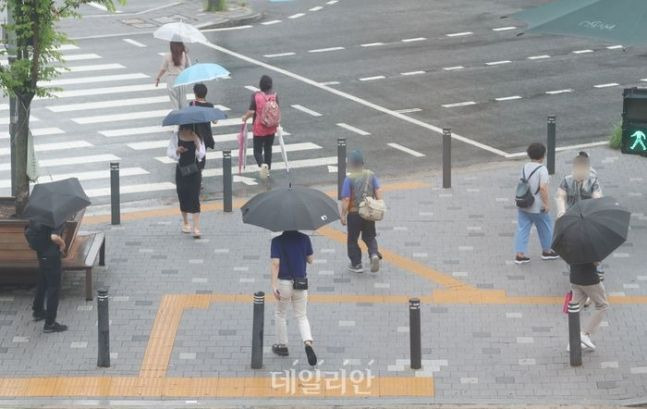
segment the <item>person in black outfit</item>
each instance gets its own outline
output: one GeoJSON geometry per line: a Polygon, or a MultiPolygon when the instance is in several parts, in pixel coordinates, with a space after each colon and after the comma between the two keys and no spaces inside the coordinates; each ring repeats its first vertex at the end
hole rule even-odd
{"type": "Polygon", "coordinates": [[[585,303],[588,297],[595,305],[595,311],[590,318],[589,322],[585,325],[580,335],[581,343],[585,349],[595,350],[596,346],[591,340],[591,336],[600,325],[609,307],[606,290],[601,280],[597,270],[598,263],[577,264],[570,265],[570,280],[572,291],[572,302],[581,305],[585,303]]]}
{"type": "Polygon", "coordinates": [[[169,157],[178,161],[175,178],[176,184],[176,188],[183,220],[182,233],[193,233],[193,238],[200,238],[200,190],[202,177],[201,171],[197,165],[205,156],[205,147],[203,142],[194,130],[194,125],[181,125],[177,135],[172,137],[167,151],[169,157]],[[192,214],[193,224],[193,229],[189,226],[188,214],[192,214]]]}
{"type": "MultiPolygon", "coordinates": [[[[215,142],[213,136],[211,123],[208,122],[204,123],[195,124],[195,131],[203,141],[206,148],[213,149],[215,148],[215,142]]],[[[201,107],[214,108],[214,104],[206,101],[206,96],[208,91],[206,86],[201,83],[194,84],[193,91],[196,99],[189,104],[192,106],[197,106],[201,107]]],[[[203,170],[206,165],[206,155],[199,163],[200,170],[203,170]]],[[[213,121],[213,125],[217,124],[217,121],[213,121]]]]}
{"type": "Polygon", "coordinates": [[[57,311],[59,303],[62,270],[61,263],[61,253],[65,251],[66,244],[59,234],[59,230],[34,222],[30,222],[29,228],[37,235],[39,244],[36,248],[39,266],[39,273],[34,301],[32,307],[34,320],[37,321],[45,320],[44,331],[46,333],[61,332],[66,331],[68,327],[57,322],[56,323],[57,311]],[[45,310],[45,299],[47,308],[45,310]]]}

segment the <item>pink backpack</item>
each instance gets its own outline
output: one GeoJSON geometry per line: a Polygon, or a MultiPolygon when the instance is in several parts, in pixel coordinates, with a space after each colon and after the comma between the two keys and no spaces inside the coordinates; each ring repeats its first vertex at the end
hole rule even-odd
{"type": "Polygon", "coordinates": [[[276,128],[279,126],[281,119],[281,112],[277,100],[276,94],[270,94],[270,95],[260,92],[258,92],[255,97],[257,111],[257,119],[254,125],[262,133],[253,132],[257,135],[271,134],[276,132],[276,128]]]}

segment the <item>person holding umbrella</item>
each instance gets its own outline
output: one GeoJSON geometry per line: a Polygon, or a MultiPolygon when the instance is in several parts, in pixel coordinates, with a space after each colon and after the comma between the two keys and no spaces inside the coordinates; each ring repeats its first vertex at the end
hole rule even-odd
{"type": "Polygon", "coordinates": [[[199,197],[202,177],[199,162],[204,159],[206,152],[204,143],[195,130],[195,124],[216,121],[227,117],[220,109],[191,106],[183,109],[170,112],[164,119],[162,123],[163,126],[180,125],[178,133],[171,136],[167,149],[167,156],[172,159],[178,161],[176,168],[176,188],[183,220],[183,224],[181,229],[183,233],[193,233],[193,238],[200,238],[200,204],[199,197]],[[188,214],[193,214],[193,229],[189,226],[188,214]]]}
{"type": "Polygon", "coordinates": [[[590,337],[599,326],[609,306],[606,291],[597,271],[597,265],[607,257],[627,239],[631,213],[619,205],[616,200],[610,197],[605,197],[580,201],[567,210],[564,215],[557,220],[552,244],[552,248],[570,265],[570,281],[572,289],[572,302],[582,305],[589,297],[595,305],[595,311],[580,335],[581,344],[592,351],[596,348],[590,337]]]}
{"type": "Polygon", "coordinates": [[[273,345],[272,351],[279,356],[288,356],[286,315],[290,304],[297,320],[308,361],[311,366],[317,365],[317,358],[313,348],[313,339],[307,313],[308,281],[306,273],[306,265],[313,262],[313,250],[310,238],[298,230],[316,230],[339,219],[339,213],[335,201],[323,193],[315,189],[300,187],[291,187],[276,189],[255,196],[241,208],[244,223],[259,226],[275,232],[284,231],[281,235],[274,238],[271,243],[271,260],[272,292],[277,301],[275,319],[278,343],[273,345]]]}
{"type": "Polygon", "coordinates": [[[176,78],[184,69],[192,64],[188,56],[186,48],[183,42],[175,41],[170,41],[170,52],[164,55],[161,67],[156,79],[155,85],[158,86],[163,76],[166,75],[167,83],[167,88],[173,109],[180,109],[186,106],[186,90],[184,86],[174,87],[176,78]]]}
{"type": "Polygon", "coordinates": [[[25,230],[25,237],[30,247],[37,252],[39,267],[39,275],[36,292],[32,307],[34,321],[45,320],[44,333],[65,332],[69,327],[56,322],[60,293],[62,268],[61,261],[62,254],[66,249],[66,245],[61,236],[64,223],[75,214],[89,205],[90,202],[76,177],[55,182],[35,185],[23,215],[30,221],[25,230]]]}

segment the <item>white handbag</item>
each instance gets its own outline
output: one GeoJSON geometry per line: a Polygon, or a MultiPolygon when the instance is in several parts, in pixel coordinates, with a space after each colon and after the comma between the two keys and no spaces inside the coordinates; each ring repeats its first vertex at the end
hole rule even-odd
{"type": "Polygon", "coordinates": [[[365,183],[363,187],[362,198],[358,205],[358,212],[361,218],[368,221],[379,221],[383,220],[386,210],[386,205],[384,200],[374,198],[368,191],[371,174],[367,174],[365,183]]]}

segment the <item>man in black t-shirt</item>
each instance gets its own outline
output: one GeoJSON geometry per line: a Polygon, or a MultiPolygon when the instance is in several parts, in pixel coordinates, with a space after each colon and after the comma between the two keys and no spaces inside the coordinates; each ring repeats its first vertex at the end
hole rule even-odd
{"type": "MultiPolygon", "coordinates": [[[[199,123],[194,125],[194,129],[197,135],[201,138],[204,143],[206,148],[213,149],[215,148],[215,142],[213,138],[211,123],[207,122],[205,123],[199,123]]],[[[195,106],[213,108],[214,104],[206,101],[207,87],[201,83],[196,83],[193,88],[195,100],[190,103],[190,105],[195,106]]],[[[198,163],[200,170],[204,169],[206,162],[206,157],[198,163]]],[[[218,122],[215,120],[214,124],[218,122]]]]}
{"type": "Polygon", "coordinates": [[[585,264],[580,264],[570,265],[570,281],[573,295],[572,302],[576,303],[583,307],[588,296],[595,305],[595,311],[581,334],[581,340],[583,347],[593,350],[596,348],[590,338],[591,334],[599,327],[609,306],[605,288],[600,279],[597,269],[597,263],[589,263],[585,264]]]}

